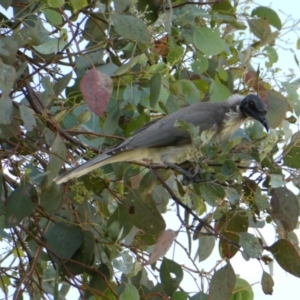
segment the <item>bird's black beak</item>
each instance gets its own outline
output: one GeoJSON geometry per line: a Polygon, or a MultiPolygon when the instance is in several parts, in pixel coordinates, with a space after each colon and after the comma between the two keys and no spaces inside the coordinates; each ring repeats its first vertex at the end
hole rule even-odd
{"type": "Polygon", "coordinates": [[[266,115],[258,115],[256,119],[264,126],[267,132],[269,132],[269,126],[268,121],[266,115]]]}
{"type": "Polygon", "coordinates": [[[269,131],[269,126],[268,121],[266,115],[266,111],[260,112],[247,108],[245,110],[248,116],[253,117],[251,118],[255,119],[261,123],[265,128],[268,133],[269,131]]]}

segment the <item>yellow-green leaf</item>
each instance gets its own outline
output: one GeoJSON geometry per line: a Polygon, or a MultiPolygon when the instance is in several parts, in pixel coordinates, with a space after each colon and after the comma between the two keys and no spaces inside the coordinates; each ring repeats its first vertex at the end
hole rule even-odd
{"type": "Polygon", "coordinates": [[[86,0],[71,0],[71,4],[73,8],[74,12],[76,12],[81,9],[85,8],[88,4],[86,0]]]}
{"type": "Polygon", "coordinates": [[[194,37],[194,42],[196,47],[205,54],[210,55],[216,55],[220,53],[224,50],[225,44],[224,39],[223,41],[220,37],[220,33],[212,29],[205,27],[200,27],[200,28],[195,29],[193,39],[194,37]]]}
{"type": "Polygon", "coordinates": [[[48,0],[47,2],[48,6],[54,8],[58,8],[64,5],[65,3],[65,1],[63,0],[48,0]]]}
{"type": "Polygon", "coordinates": [[[261,18],[262,19],[267,20],[269,24],[273,26],[279,30],[281,30],[282,25],[279,17],[275,11],[269,8],[264,6],[261,6],[256,8],[252,11],[251,16],[257,16],[261,18]]]}

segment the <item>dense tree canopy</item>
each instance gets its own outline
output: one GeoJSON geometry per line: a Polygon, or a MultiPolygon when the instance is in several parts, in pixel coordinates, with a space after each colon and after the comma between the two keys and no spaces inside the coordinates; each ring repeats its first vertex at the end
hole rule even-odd
{"type": "MultiPolygon", "coordinates": [[[[7,298],[12,293],[17,300],[26,292],[33,299],[64,299],[73,285],[81,299],[255,299],[250,284],[236,275],[229,260],[239,252],[247,260],[250,268],[254,259],[261,261],[261,269],[257,271],[257,281],[261,280],[263,293],[272,294],[273,282],[268,266],[274,260],[287,272],[300,278],[300,262],[298,241],[294,231],[298,223],[299,207],[296,191],[300,184],[300,134],[290,129],[300,115],[297,89],[299,81],[290,74],[283,78],[274,66],[278,59],[277,40],[283,40],[285,32],[298,29],[285,26],[274,10],[263,6],[248,6],[240,0],[199,1],[90,0],[2,0],[0,48],[0,144],[1,162],[0,201],[1,237],[8,247],[2,254],[0,287],[7,298]],[[58,174],[95,156],[105,149],[129,137],[132,132],[153,119],[200,101],[223,101],[230,95],[237,92],[242,94],[257,93],[266,105],[271,132],[267,134],[258,122],[247,123],[226,142],[215,143],[208,132],[198,137],[194,128],[188,124],[178,124],[188,130],[198,150],[191,163],[199,169],[199,182],[183,185],[181,175],[167,169],[127,163],[112,164],[59,186],[52,181],[58,174]],[[164,257],[169,247],[176,242],[177,231],[170,230],[163,217],[170,210],[176,210],[180,232],[185,232],[187,245],[176,244],[184,249],[187,257],[170,259],[164,257]],[[259,230],[266,226],[276,226],[277,239],[268,245],[259,230]],[[214,247],[219,247],[219,256],[211,270],[202,270],[201,261],[211,258],[214,247]],[[181,284],[184,275],[196,281],[198,291],[181,284]],[[192,262],[192,267],[186,267],[184,260],[192,262]]],[[[297,50],[296,40],[292,50],[297,50]]]]}

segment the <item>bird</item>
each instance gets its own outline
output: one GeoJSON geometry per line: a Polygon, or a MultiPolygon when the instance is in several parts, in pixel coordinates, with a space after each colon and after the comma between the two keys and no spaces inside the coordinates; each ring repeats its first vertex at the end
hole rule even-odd
{"type": "Polygon", "coordinates": [[[199,134],[206,130],[212,131],[219,141],[223,141],[229,138],[245,121],[250,119],[259,121],[268,133],[269,127],[267,117],[267,111],[265,106],[261,99],[255,94],[249,94],[245,96],[238,94],[234,94],[225,101],[221,102],[213,102],[207,101],[194,104],[185,107],[164,117],[151,121],[137,130],[133,136],[128,138],[120,144],[103,152],[103,153],[55,178],[53,181],[59,184],[69,181],[71,179],[80,177],[98,168],[108,164],[119,162],[137,162],[152,165],[161,165],[179,171],[183,171],[178,165],[178,159],[188,148],[192,146],[192,139],[188,131],[173,125],[179,120],[190,123],[199,128],[199,134]]]}

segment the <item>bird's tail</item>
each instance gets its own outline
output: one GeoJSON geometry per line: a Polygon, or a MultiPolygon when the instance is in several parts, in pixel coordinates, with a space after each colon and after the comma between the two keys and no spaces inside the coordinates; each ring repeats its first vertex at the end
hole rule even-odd
{"type": "Polygon", "coordinates": [[[80,177],[106,164],[112,162],[108,159],[113,157],[112,156],[108,154],[104,153],[100,155],[99,155],[92,159],[77,167],[76,167],[61,175],[56,177],[53,181],[57,183],[58,184],[65,182],[71,179],[80,177]]]}

